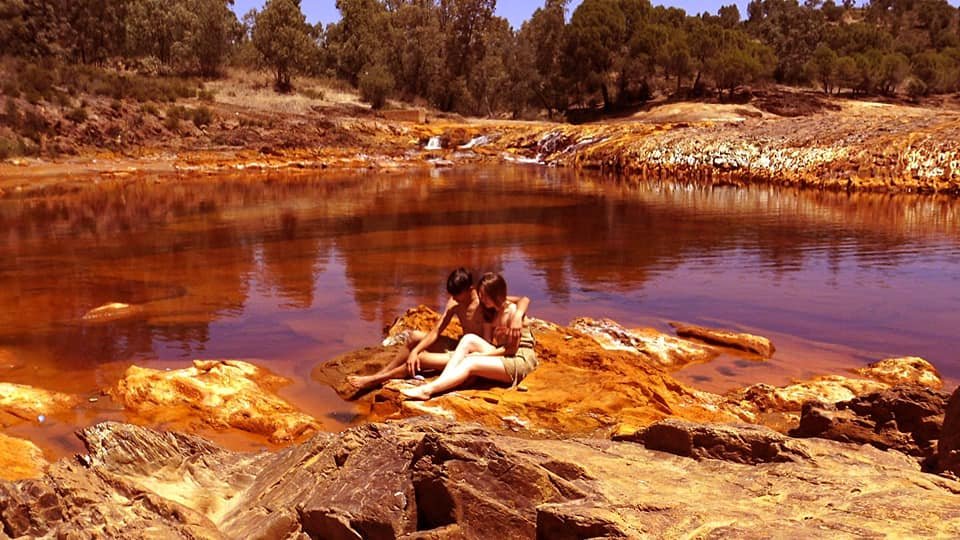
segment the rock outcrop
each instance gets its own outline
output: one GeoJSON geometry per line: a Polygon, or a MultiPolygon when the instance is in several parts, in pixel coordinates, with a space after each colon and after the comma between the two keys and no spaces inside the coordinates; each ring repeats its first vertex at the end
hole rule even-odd
{"type": "Polygon", "coordinates": [[[882,450],[893,449],[917,458],[929,470],[934,468],[931,461],[936,453],[948,397],[946,393],[915,384],[904,384],[834,404],[825,404],[811,401],[804,404],[798,427],[790,431],[790,435],[796,437],[816,437],[858,444],[870,444],[882,450]]]}
{"type": "Polygon", "coordinates": [[[948,471],[960,478],[960,388],[956,388],[948,402],[945,413],[937,448],[937,461],[936,466],[938,471],[948,471]]]}
{"type": "Polygon", "coordinates": [[[111,396],[130,412],[154,422],[169,422],[202,423],[215,427],[229,427],[267,436],[271,442],[289,441],[316,430],[318,425],[315,419],[301,412],[273,392],[288,381],[250,363],[233,360],[195,360],[190,368],[166,371],[131,366],[120,381],[110,391],[111,396]]]}
{"type": "Polygon", "coordinates": [[[689,364],[707,362],[716,357],[718,353],[711,348],[688,340],[675,338],[652,329],[628,329],[609,319],[596,320],[588,318],[577,318],[569,325],[572,329],[592,337],[606,350],[615,351],[625,351],[644,356],[654,360],[664,368],[672,370],[679,369],[689,364]]]}
{"type": "Polygon", "coordinates": [[[864,368],[857,369],[855,372],[865,377],[891,385],[906,383],[913,383],[937,390],[943,387],[942,377],[936,368],[925,359],[917,357],[900,357],[884,359],[870,364],[864,368]]]}
{"type": "MultiPolygon", "coordinates": [[[[608,435],[615,431],[628,433],[658,420],[673,416],[699,421],[735,421],[737,417],[721,408],[723,397],[687,388],[671,377],[660,359],[647,353],[645,349],[605,348],[595,338],[601,329],[623,328],[612,322],[587,326],[581,321],[576,325],[562,327],[534,319],[532,325],[540,366],[516,389],[480,385],[453,391],[424,403],[404,401],[397,390],[409,383],[395,382],[368,394],[358,401],[363,416],[374,420],[426,414],[451,419],[477,422],[494,428],[565,435],[574,434],[608,435]],[[597,330],[585,333],[582,328],[597,330]]],[[[314,371],[313,378],[331,385],[345,397],[353,395],[352,389],[343,382],[346,376],[355,373],[365,374],[374,371],[396,353],[396,348],[368,348],[341,356],[318,366],[314,371]]],[[[429,329],[438,314],[420,306],[407,312],[388,333],[388,338],[405,329],[429,329]]],[[[683,365],[684,359],[677,352],[672,364],[683,365]]],[[[695,352],[704,350],[701,345],[687,341],[695,352]]],[[[624,331],[623,336],[633,339],[634,332],[624,331]]],[[[682,340],[665,335],[674,342],[682,340]]]]}
{"type": "MultiPolygon", "coordinates": [[[[8,536],[251,538],[523,538],[780,536],[785,537],[960,536],[960,519],[955,512],[960,483],[919,472],[914,464],[898,454],[815,439],[796,441],[789,460],[747,465],[722,459],[741,455],[724,453],[697,460],[650,450],[639,444],[598,439],[542,440],[504,436],[474,425],[408,420],[399,423],[366,425],[338,434],[322,434],[281,452],[250,455],[227,452],[201,439],[110,422],[85,429],[81,435],[90,452],[78,462],[58,461],[42,479],[0,483],[0,529],[8,536]]],[[[728,427],[726,436],[748,442],[758,436],[754,429],[738,436],[739,427],[728,427]]],[[[688,432],[713,429],[689,425],[688,432]]]]}

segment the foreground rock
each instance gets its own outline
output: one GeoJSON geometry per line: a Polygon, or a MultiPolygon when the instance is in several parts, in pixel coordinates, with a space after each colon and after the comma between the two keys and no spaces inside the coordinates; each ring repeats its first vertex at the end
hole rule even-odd
{"type": "Polygon", "coordinates": [[[230,453],[200,439],[121,424],[102,424],[83,431],[89,467],[66,461],[56,463],[42,479],[0,484],[0,528],[9,536],[253,538],[461,538],[714,537],[787,537],[960,536],[960,519],[955,510],[960,484],[920,472],[912,462],[897,454],[814,439],[797,442],[792,460],[751,466],[712,458],[696,460],[650,450],[636,443],[593,439],[569,440],[533,440],[500,435],[477,426],[406,421],[402,423],[367,425],[338,434],[320,434],[307,442],[278,453],[249,455],[230,453]]]}
{"type": "Polygon", "coordinates": [[[938,442],[936,468],[940,471],[948,471],[960,478],[960,387],[954,391],[947,404],[940,438],[938,442]]]}
{"type": "Polygon", "coordinates": [[[288,381],[246,362],[230,360],[222,361],[207,361],[195,360],[192,367],[173,371],[163,371],[131,366],[109,394],[129,411],[156,423],[175,422],[200,423],[219,428],[229,427],[267,436],[271,442],[289,441],[317,429],[316,421],[276,395],[274,391],[288,381]]]}
{"type": "Polygon", "coordinates": [[[0,432],[0,480],[15,480],[38,477],[48,464],[39,448],[29,441],[8,436],[0,432]]]}
{"type": "Polygon", "coordinates": [[[804,404],[799,425],[796,429],[790,431],[790,435],[796,437],[816,437],[858,444],[869,444],[881,449],[894,449],[918,459],[927,471],[935,469],[933,462],[937,449],[937,441],[940,437],[948,394],[919,385],[906,384],[834,404],[824,404],[813,401],[804,404]]]}

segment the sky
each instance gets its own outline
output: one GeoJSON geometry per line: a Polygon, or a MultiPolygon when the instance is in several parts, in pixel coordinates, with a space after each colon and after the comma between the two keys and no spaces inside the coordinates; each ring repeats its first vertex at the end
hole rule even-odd
{"type": "MultiPolygon", "coordinates": [[[[499,0],[497,4],[496,13],[508,19],[513,27],[518,28],[538,8],[544,6],[544,0],[499,0]]],[[[720,6],[736,3],[740,9],[741,15],[745,17],[748,0],[717,0],[699,1],[683,0],[665,1],[651,0],[654,5],[664,5],[683,8],[689,14],[697,14],[707,11],[715,14],[720,6]]],[[[333,22],[339,19],[339,13],[335,6],[335,0],[302,0],[301,5],[308,22],[313,23],[320,21],[327,23],[333,22]]],[[[265,0],[235,0],[234,10],[240,17],[252,8],[260,9],[265,0]]],[[[581,0],[572,0],[568,7],[568,16],[580,4],[581,0]]]]}

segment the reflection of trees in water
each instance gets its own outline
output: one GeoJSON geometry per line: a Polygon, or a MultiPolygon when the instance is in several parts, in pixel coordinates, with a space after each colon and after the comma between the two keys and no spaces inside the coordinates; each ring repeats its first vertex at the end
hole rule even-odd
{"type": "Polygon", "coordinates": [[[916,244],[934,239],[955,244],[960,208],[953,199],[801,192],[772,187],[718,188],[654,182],[631,184],[586,177],[574,181],[571,172],[530,168],[495,168],[446,172],[435,179],[422,172],[347,178],[285,176],[131,184],[93,189],[40,200],[0,200],[0,307],[0,338],[35,334],[71,356],[109,360],[151,354],[154,340],[202,345],[208,338],[210,322],[225,313],[242,313],[254,280],[284,299],[287,307],[305,309],[313,306],[316,279],[337,258],[364,320],[386,324],[412,301],[433,304],[443,295],[443,281],[451,268],[462,265],[477,271],[502,270],[513,256],[525,259],[555,303],[568,300],[572,285],[621,290],[641,287],[651,276],[695,259],[706,264],[722,255],[751,258],[751,269],[783,274],[801,268],[812,256],[822,256],[834,273],[851,257],[860,265],[897,264],[911,254],[916,244]],[[115,301],[150,305],[144,319],[101,326],[67,325],[92,307],[115,301]]]}

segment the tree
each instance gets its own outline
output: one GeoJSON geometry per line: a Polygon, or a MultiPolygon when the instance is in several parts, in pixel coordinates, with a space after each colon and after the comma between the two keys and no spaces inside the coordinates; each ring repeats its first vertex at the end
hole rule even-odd
{"type": "Polygon", "coordinates": [[[814,53],[812,58],[807,65],[807,69],[810,74],[812,80],[819,81],[825,93],[829,95],[832,91],[836,82],[836,77],[838,60],[838,56],[829,46],[821,45],[814,53]]]}
{"type": "Polygon", "coordinates": [[[842,88],[855,89],[860,81],[859,73],[855,59],[851,56],[843,56],[838,58],[836,65],[836,82],[838,91],[842,88]]]}
{"type": "Polygon", "coordinates": [[[588,92],[599,88],[602,94],[604,108],[608,110],[612,108],[612,102],[609,90],[609,72],[614,63],[614,58],[624,40],[627,27],[626,19],[616,0],[585,0],[575,11],[567,28],[566,45],[566,62],[565,71],[572,80],[580,81],[588,92]]]}
{"type": "Polygon", "coordinates": [[[736,27],[740,22],[740,14],[739,9],[736,4],[722,6],[718,11],[719,23],[725,28],[731,29],[736,27]]]}
{"type": "Polygon", "coordinates": [[[385,47],[384,39],[388,37],[387,14],[386,6],[377,0],[337,0],[336,5],[341,14],[341,20],[331,27],[328,42],[332,49],[338,75],[357,86],[360,73],[375,64],[386,64],[385,56],[391,47],[385,47]]]}
{"type": "Polygon", "coordinates": [[[253,43],[267,65],[271,67],[275,75],[275,87],[278,91],[287,92],[292,88],[291,79],[293,73],[303,69],[307,63],[313,46],[309,38],[305,17],[300,8],[299,0],[267,0],[263,10],[257,16],[253,34],[253,43]]]}
{"type": "Polygon", "coordinates": [[[529,78],[529,87],[540,106],[548,111],[548,115],[553,117],[554,113],[567,108],[567,95],[562,62],[564,41],[565,16],[567,0],[547,0],[543,8],[538,8],[522,26],[518,36],[519,54],[528,54],[531,62],[529,78]]]}
{"type": "Polygon", "coordinates": [[[900,53],[893,53],[884,55],[880,63],[880,76],[879,81],[881,92],[886,95],[892,95],[896,92],[897,88],[904,80],[910,72],[910,68],[909,59],[904,55],[900,53]]]}

